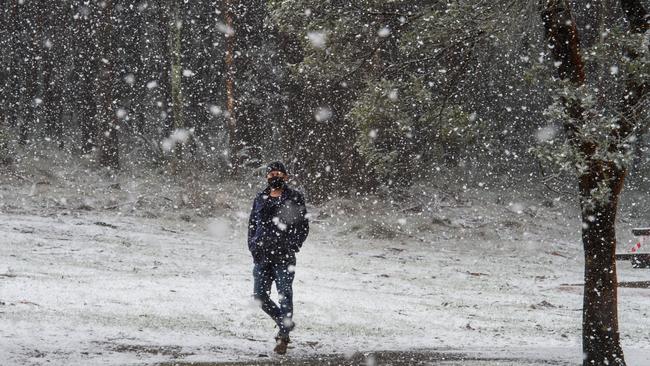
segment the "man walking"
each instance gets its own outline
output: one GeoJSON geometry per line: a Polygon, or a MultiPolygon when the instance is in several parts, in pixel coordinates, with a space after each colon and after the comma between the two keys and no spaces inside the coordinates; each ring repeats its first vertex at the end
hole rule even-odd
{"type": "Polygon", "coordinates": [[[293,313],[293,300],[292,285],[294,277],[296,258],[295,254],[299,251],[309,232],[309,227],[303,195],[287,186],[288,176],[284,165],[280,162],[273,162],[267,166],[266,175],[268,186],[256,196],[249,221],[248,240],[248,246],[253,258],[254,264],[253,274],[254,278],[254,299],[259,302],[261,307],[275,322],[279,328],[274,351],[279,354],[285,354],[290,341],[289,334],[296,324],[292,321],[293,313]],[[270,299],[271,282],[275,282],[279,297],[279,306],[270,299]]]}

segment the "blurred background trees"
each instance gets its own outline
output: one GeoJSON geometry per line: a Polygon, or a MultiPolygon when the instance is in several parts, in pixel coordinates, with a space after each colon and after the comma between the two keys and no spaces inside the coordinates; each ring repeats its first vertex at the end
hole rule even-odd
{"type": "MultiPolygon", "coordinates": [[[[7,0],[0,10],[0,84],[0,118],[5,155],[10,156],[23,149],[56,148],[84,156],[112,169],[150,166],[179,174],[199,169],[225,177],[255,174],[269,159],[284,159],[300,185],[316,201],[336,195],[387,189],[396,193],[414,183],[445,175],[451,184],[475,181],[541,177],[539,167],[548,165],[547,160],[529,152],[541,142],[563,135],[560,121],[543,112],[554,102],[553,60],[546,46],[537,1],[421,1],[335,0],[255,1],[231,0],[207,1],[7,0]]],[[[606,68],[588,75],[601,78],[600,87],[593,92],[597,100],[615,92],[611,70],[622,67],[618,34],[625,34],[624,20],[622,8],[615,0],[573,6],[583,46],[591,48],[584,58],[597,58],[606,68]]],[[[649,167],[647,135],[639,128],[633,153],[632,182],[640,181],[649,167]]]]}

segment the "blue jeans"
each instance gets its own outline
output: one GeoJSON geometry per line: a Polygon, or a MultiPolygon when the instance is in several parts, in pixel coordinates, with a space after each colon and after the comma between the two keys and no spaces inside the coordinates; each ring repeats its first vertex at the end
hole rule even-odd
{"type": "Polygon", "coordinates": [[[290,265],[281,263],[256,263],[253,270],[254,282],[254,299],[259,302],[261,307],[276,323],[280,330],[278,336],[283,337],[288,337],[290,332],[293,328],[292,315],[293,317],[292,285],[294,277],[294,272],[289,270],[290,265]],[[270,293],[273,281],[275,281],[279,297],[279,306],[271,300],[270,293]]]}

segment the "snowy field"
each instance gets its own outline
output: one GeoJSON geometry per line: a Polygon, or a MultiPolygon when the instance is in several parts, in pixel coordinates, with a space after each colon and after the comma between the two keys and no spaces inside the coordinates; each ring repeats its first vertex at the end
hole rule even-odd
{"type": "MultiPolygon", "coordinates": [[[[183,198],[183,185],[158,192],[156,187],[124,176],[111,186],[91,186],[80,173],[73,179],[61,175],[39,176],[11,172],[0,185],[0,365],[133,365],[140,364],[269,360],[275,332],[272,322],[251,303],[252,265],[245,241],[251,186],[244,192],[226,196],[215,182],[207,193],[217,201],[207,213],[191,207],[183,198]],[[159,200],[170,207],[153,202],[156,193],[167,198],[159,200]]],[[[309,208],[312,215],[311,234],[298,258],[295,287],[295,329],[289,357],[295,359],[335,354],[351,356],[356,352],[418,350],[530,361],[485,361],[471,365],[511,365],[538,364],[579,365],[583,266],[577,214],[562,199],[546,205],[532,197],[519,199],[469,189],[463,197],[431,193],[426,200],[415,205],[376,199],[354,201],[340,200],[309,208]]],[[[628,365],[650,365],[650,288],[620,288],[620,326],[628,365]]],[[[650,269],[633,269],[628,262],[619,262],[620,281],[650,281],[650,269]]],[[[642,222],[628,217],[619,226],[621,252],[630,245],[629,228],[642,222]]],[[[449,361],[435,364],[446,365],[466,363],[449,361]]]]}

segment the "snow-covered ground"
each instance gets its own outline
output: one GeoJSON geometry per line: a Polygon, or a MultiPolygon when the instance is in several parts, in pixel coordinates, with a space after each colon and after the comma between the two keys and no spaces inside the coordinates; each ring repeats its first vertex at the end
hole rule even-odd
{"type": "MultiPolygon", "coordinates": [[[[210,210],[200,210],[183,192],[190,189],[181,183],[165,190],[143,178],[117,177],[113,185],[93,186],[81,166],[73,179],[62,174],[6,173],[0,186],[0,365],[126,365],[176,361],[251,361],[270,353],[276,328],[252,302],[252,264],[245,242],[250,188],[229,195],[229,186],[216,182],[201,191],[210,197],[210,210]]],[[[462,197],[431,192],[419,200],[399,203],[384,199],[336,200],[310,209],[312,216],[311,234],[298,258],[294,293],[296,327],[290,357],[309,357],[320,354],[351,354],[358,351],[427,349],[495,357],[536,359],[579,365],[582,292],[582,255],[577,214],[562,200],[544,204],[534,199],[477,190],[462,197]]],[[[619,304],[622,339],[629,366],[650,364],[650,289],[621,288],[619,304]]],[[[634,269],[626,262],[618,262],[621,281],[650,281],[650,270],[634,269]]],[[[619,225],[621,252],[630,245],[629,228],[642,223],[630,220],[619,225]]]]}

